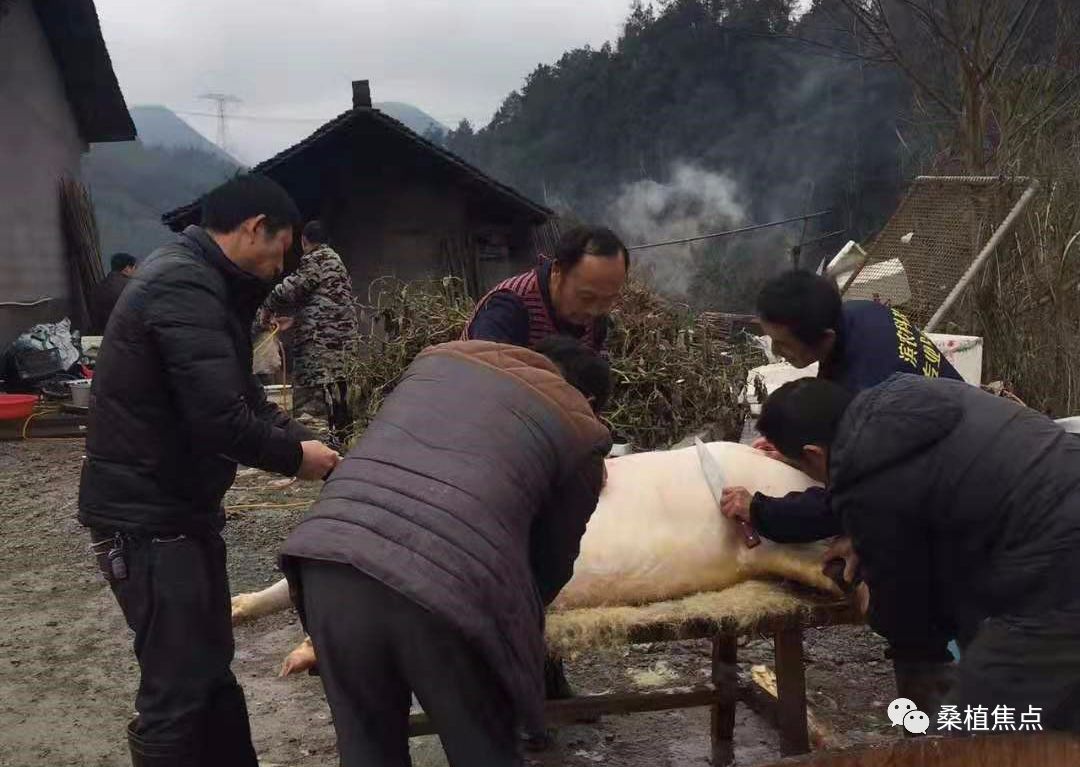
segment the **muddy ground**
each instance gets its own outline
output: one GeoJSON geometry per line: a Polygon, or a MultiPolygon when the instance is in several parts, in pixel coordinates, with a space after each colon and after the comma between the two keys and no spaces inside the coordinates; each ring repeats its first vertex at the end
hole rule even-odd
{"type": "MultiPolygon", "coordinates": [[[[127,765],[123,726],[130,717],[137,675],[128,628],[86,550],[87,536],[75,520],[78,474],[84,444],[79,440],[0,442],[0,766],[10,767],[34,765],[95,766],[127,765]]],[[[283,655],[301,638],[301,629],[291,612],[237,628],[235,672],[246,690],[256,747],[264,764],[328,767],[337,764],[332,726],[317,677],[278,680],[275,675],[283,655]]],[[[863,628],[844,627],[810,632],[806,642],[809,698],[818,715],[848,744],[892,738],[883,709],[895,695],[890,666],[883,659],[883,643],[863,628]]],[[[560,729],[554,750],[528,758],[533,765],[672,767],[708,764],[707,708],[606,718],[596,725],[579,725],[560,729]]],[[[317,495],[317,485],[270,488],[272,476],[246,470],[226,499],[229,506],[261,505],[236,509],[226,529],[233,592],[264,587],[278,578],[274,563],[276,548],[304,511],[299,505],[317,495]]],[[[568,660],[569,679],[580,691],[599,692],[701,682],[708,677],[709,649],[705,642],[632,646],[617,653],[584,655],[568,660]]],[[[736,732],[738,764],[763,764],[779,757],[776,734],[751,712],[740,707],[736,732]]],[[[416,767],[445,765],[436,738],[413,740],[416,767]]],[[[772,663],[769,643],[753,641],[739,652],[743,663],[772,663]]]]}

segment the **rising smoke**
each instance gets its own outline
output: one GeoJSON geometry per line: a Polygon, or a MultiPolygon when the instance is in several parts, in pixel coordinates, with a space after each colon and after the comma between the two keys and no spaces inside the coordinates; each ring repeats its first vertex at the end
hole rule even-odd
{"type": "MultiPolygon", "coordinates": [[[[646,179],[625,185],[609,207],[608,218],[629,245],[652,243],[697,236],[737,226],[747,219],[736,182],[725,174],[712,172],[690,162],[679,161],[672,164],[666,180],[662,182],[646,179]]],[[[646,275],[658,290],[676,296],[685,296],[689,291],[694,272],[693,259],[696,245],[674,245],[634,252],[635,270],[646,275]]]]}

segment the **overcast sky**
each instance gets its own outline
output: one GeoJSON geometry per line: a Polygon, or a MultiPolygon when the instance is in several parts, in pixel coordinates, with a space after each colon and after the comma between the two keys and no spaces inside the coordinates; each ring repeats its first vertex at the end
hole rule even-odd
{"type": "MultiPolygon", "coordinates": [[[[487,123],[503,99],[538,63],[555,61],[565,50],[589,44],[597,47],[617,36],[631,0],[304,0],[95,0],[102,28],[122,90],[129,105],[161,104],[181,112],[212,112],[211,104],[197,97],[206,92],[230,93],[243,100],[231,109],[239,116],[316,119],[297,122],[237,119],[229,121],[229,150],[245,163],[256,163],[309,134],[325,119],[350,108],[352,79],[369,79],[374,100],[410,102],[451,127],[464,117],[478,126],[487,123]]],[[[213,140],[216,120],[184,113],[182,117],[213,140]]]]}

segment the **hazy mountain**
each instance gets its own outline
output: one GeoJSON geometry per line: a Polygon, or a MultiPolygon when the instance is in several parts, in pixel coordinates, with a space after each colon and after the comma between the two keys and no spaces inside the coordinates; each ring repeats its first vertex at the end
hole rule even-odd
{"type": "Polygon", "coordinates": [[[160,220],[162,213],[189,202],[234,174],[240,167],[238,162],[200,134],[170,110],[157,106],[141,106],[130,109],[140,138],[133,142],[93,145],[83,159],[82,176],[93,198],[101,241],[102,255],[106,265],[114,252],[126,251],[140,259],[173,236],[160,220]]]}
{"type": "Polygon", "coordinates": [[[193,128],[180,117],[166,107],[154,105],[134,106],[129,110],[136,126],[139,140],[146,146],[155,146],[170,149],[195,149],[218,156],[229,163],[238,164],[236,160],[193,128]]]}
{"type": "MultiPolygon", "coordinates": [[[[241,164],[167,108],[150,105],[130,108],[140,138],[134,142],[94,145],[83,159],[83,178],[93,197],[101,239],[102,254],[106,264],[115,251],[128,251],[140,259],[168,240],[172,233],[159,221],[162,213],[192,201],[236,172],[241,164]]],[[[432,128],[445,130],[434,118],[412,105],[396,102],[383,102],[374,106],[423,136],[432,128]]]]}
{"type": "Polygon", "coordinates": [[[410,104],[399,102],[380,102],[372,105],[377,109],[404,124],[409,128],[422,136],[429,132],[433,128],[443,133],[448,129],[424,111],[410,104]]]}

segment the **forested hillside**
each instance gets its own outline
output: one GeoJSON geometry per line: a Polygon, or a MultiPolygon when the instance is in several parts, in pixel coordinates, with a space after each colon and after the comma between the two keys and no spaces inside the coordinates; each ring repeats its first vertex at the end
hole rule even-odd
{"type": "MultiPolygon", "coordinates": [[[[908,164],[915,162],[915,136],[904,123],[912,99],[905,80],[892,68],[876,65],[848,53],[858,42],[841,2],[819,2],[797,21],[791,0],[672,0],[651,6],[635,3],[618,40],[601,48],[571,50],[554,64],[537,66],[519,91],[509,94],[490,124],[477,132],[466,122],[445,136],[447,146],[533,197],[579,217],[611,221],[631,241],[654,241],[829,208],[835,213],[806,227],[806,238],[844,228],[847,237],[863,236],[879,225],[895,205],[908,164]]],[[[790,247],[805,234],[799,225],[702,246],[661,249],[647,256],[663,286],[719,308],[746,309],[749,289],[765,275],[790,263],[790,247]]],[[[846,241],[839,235],[804,255],[809,259],[846,241]]]]}
{"type": "Polygon", "coordinates": [[[171,233],[160,221],[162,213],[196,198],[237,171],[237,166],[219,155],[192,148],[176,149],[146,145],[140,142],[96,145],[83,159],[83,175],[92,195],[100,233],[103,258],[106,263],[113,252],[124,251],[141,258],[166,241],[171,233]]]}

